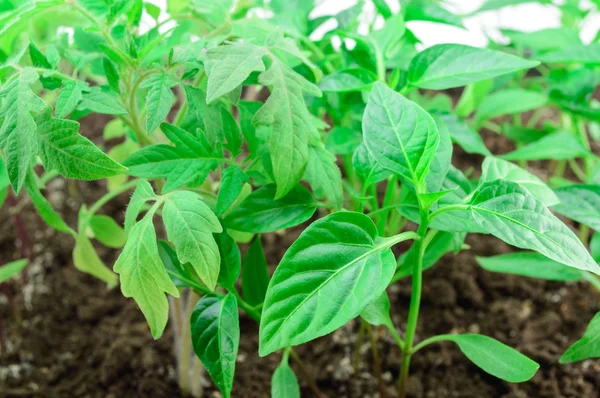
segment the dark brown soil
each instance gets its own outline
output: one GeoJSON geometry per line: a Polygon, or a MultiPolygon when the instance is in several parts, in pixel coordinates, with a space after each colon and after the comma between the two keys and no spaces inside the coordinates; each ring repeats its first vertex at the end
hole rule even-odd
{"type": "MultiPolygon", "coordinates": [[[[0,397],[181,397],[176,382],[171,330],[158,341],[153,341],[143,317],[133,301],[123,298],[118,289],[107,290],[103,283],[74,269],[71,260],[72,240],[65,235],[54,232],[39,221],[30,204],[24,204],[21,213],[31,241],[31,260],[26,277],[1,285],[0,308],[4,329],[0,355],[0,397]]],[[[422,398],[460,397],[493,398],[549,397],[600,398],[600,361],[591,360],[569,365],[558,365],[557,359],[583,332],[598,308],[598,295],[585,283],[556,283],[485,272],[475,264],[474,255],[491,255],[511,250],[508,246],[489,236],[470,236],[466,241],[473,249],[455,256],[447,254],[440,263],[425,274],[422,310],[417,340],[436,334],[456,332],[476,332],[494,337],[530,356],[542,366],[530,383],[508,384],[486,374],[470,363],[455,346],[446,343],[427,347],[413,358],[410,378],[410,396],[422,398]]],[[[359,348],[361,354],[358,372],[353,372],[353,363],[359,324],[354,320],[336,332],[297,349],[308,372],[326,397],[377,397],[378,392],[370,347],[366,340],[359,348]]],[[[240,321],[242,334],[233,397],[269,397],[270,377],[279,361],[278,354],[263,359],[257,356],[257,325],[243,314],[240,321]]],[[[71,225],[75,225],[76,211],[81,203],[91,204],[104,188],[98,184],[66,184],[58,180],[51,184],[50,199],[71,225]]],[[[396,397],[394,382],[398,375],[400,354],[386,330],[380,329],[376,331],[387,397],[396,397]]],[[[5,206],[0,212],[0,262],[7,262],[20,256],[12,219],[5,206]]],[[[404,330],[410,292],[410,280],[404,280],[389,289],[394,321],[400,331],[404,330]]],[[[284,234],[270,234],[264,240],[269,264],[274,267],[298,233],[299,229],[284,234]]],[[[120,219],[128,197],[124,195],[104,210],[120,219]]],[[[297,364],[293,364],[301,384],[303,397],[315,396],[297,364]]],[[[100,252],[108,265],[114,262],[118,252],[104,249],[100,252]]],[[[205,397],[217,397],[219,392],[207,381],[205,397]]]]}

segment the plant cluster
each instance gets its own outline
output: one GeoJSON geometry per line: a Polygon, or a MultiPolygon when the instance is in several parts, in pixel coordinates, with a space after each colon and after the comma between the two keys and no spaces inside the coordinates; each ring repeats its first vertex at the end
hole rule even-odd
{"type": "MultiPolygon", "coordinates": [[[[579,28],[589,12],[572,0],[554,6],[561,12],[563,27],[530,33],[503,31],[510,44],[478,48],[455,44],[440,44],[418,52],[419,40],[404,22],[427,21],[464,28],[462,18],[432,0],[404,0],[395,14],[383,0],[373,0],[377,15],[362,30],[364,1],[333,15],[311,18],[315,0],[234,0],[168,1],[168,14],[143,0],[46,0],[0,2],[0,133],[2,198],[26,194],[46,223],[74,239],[73,262],[77,268],[121,289],[124,296],[133,298],[145,316],[154,339],[161,338],[170,316],[176,333],[179,382],[184,392],[200,395],[197,357],[225,398],[231,395],[240,334],[239,309],[260,324],[260,356],[281,352],[281,363],[272,378],[272,397],[299,397],[299,387],[287,358],[299,359],[293,347],[326,335],[360,316],[362,328],[387,327],[402,359],[398,379],[399,396],[404,398],[412,356],[430,344],[451,341],[482,370],[511,383],[531,379],[539,367],[535,362],[493,338],[477,334],[416,335],[424,272],[446,253],[463,250],[466,233],[490,234],[524,251],[477,259],[484,269],[552,280],[588,282],[600,289],[600,235],[589,232],[600,229],[600,163],[590,147],[600,136],[600,106],[592,97],[599,78],[600,43],[582,44],[579,28]],[[58,178],[106,181],[107,193],[96,202],[80,209],[77,225],[67,225],[43,194],[49,181],[58,178]],[[270,276],[260,236],[294,227],[310,221],[270,276]],[[386,288],[404,278],[411,278],[412,288],[408,319],[400,326],[392,322],[386,288]],[[451,165],[454,144],[483,161],[479,179],[451,165]],[[90,114],[113,115],[96,143],[81,134],[79,120],[90,114]],[[106,202],[132,190],[123,226],[101,211],[106,202]],[[492,155],[479,132],[484,130],[506,136],[517,148],[509,153],[492,155]],[[113,268],[106,266],[96,252],[93,240],[121,251],[113,268]],[[527,170],[530,161],[548,161],[551,174],[543,179],[527,170]],[[156,21],[146,32],[140,27],[142,12],[156,21]],[[552,212],[572,220],[579,229],[579,237],[552,212]],[[445,90],[465,86],[456,104],[445,90]],[[330,19],[337,25],[315,39],[330,19]],[[397,258],[391,249],[401,243],[405,251],[397,258]],[[242,263],[240,244],[250,244],[242,263]]],[[[561,363],[600,356],[600,315],[595,316],[586,334],[563,355],[561,363]]],[[[0,282],[25,268],[26,260],[0,267],[0,282]]],[[[488,0],[477,13],[525,2],[488,0]]]]}

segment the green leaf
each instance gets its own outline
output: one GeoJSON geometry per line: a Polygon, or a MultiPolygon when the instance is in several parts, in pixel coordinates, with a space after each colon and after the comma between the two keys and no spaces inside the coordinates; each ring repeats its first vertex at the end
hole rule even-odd
{"type": "Polygon", "coordinates": [[[123,247],[127,239],[125,232],[117,222],[111,217],[104,215],[93,215],[89,221],[89,226],[93,233],[95,238],[106,246],[113,248],[119,248],[123,247]]]}
{"type": "Polygon", "coordinates": [[[354,169],[358,178],[359,178],[364,186],[370,186],[386,179],[391,175],[390,171],[380,166],[375,159],[375,158],[367,149],[366,145],[361,144],[354,153],[352,161],[354,169]]]}
{"type": "Polygon", "coordinates": [[[562,363],[569,363],[579,361],[590,358],[596,358],[600,357],[600,313],[597,313],[590,322],[582,338],[575,343],[560,357],[559,362],[562,363]]]}
{"type": "Polygon", "coordinates": [[[351,92],[368,90],[375,81],[377,81],[377,76],[368,70],[360,68],[350,68],[337,71],[324,77],[319,84],[320,89],[325,92],[351,92]]]}
{"type": "Polygon", "coordinates": [[[461,118],[467,118],[472,112],[476,110],[479,105],[492,89],[494,85],[494,79],[487,79],[485,80],[481,80],[466,86],[455,108],[455,114],[461,118]]]}
{"type": "Polygon", "coordinates": [[[343,202],[342,176],[339,168],[337,165],[335,156],[328,151],[322,144],[309,147],[309,158],[307,167],[303,179],[309,182],[317,198],[321,198],[326,197],[336,211],[342,208],[343,202]]]}
{"type": "Polygon", "coordinates": [[[160,338],[168,321],[169,306],[165,292],[175,297],[179,297],[179,291],[169,277],[159,256],[155,230],[152,219],[155,211],[150,211],[141,220],[131,227],[125,246],[114,266],[114,271],[120,275],[121,290],[124,296],[134,298],[144,315],[150,327],[151,332],[154,339],[160,338]]]}
{"type": "Polygon", "coordinates": [[[596,185],[574,185],[560,188],[555,191],[560,202],[552,207],[552,210],[577,222],[588,226],[598,231],[600,230],[600,186],[596,185]]]}
{"type": "Polygon", "coordinates": [[[131,228],[135,223],[143,207],[148,201],[155,200],[157,198],[150,183],[142,179],[137,185],[135,190],[129,202],[125,215],[125,220],[124,224],[126,233],[128,234],[131,228]]]}
{"type": "Polygon", "coordinates": [[[327,150],[336,155],[353,155],[362,142],[362,135],[360,132],[348,127],[339,126],[333,128],[329,131],[325,140],[325,146],[327,150]]]}
{"type": "Polygon", "coordinates": [[[546,160],[550,159],[557,160],[568,160],[580,157],[588,157],[592,155],[591,152],[584,147],[573,134],[566,132],[556,132],[515,150],[515,151],[505,154],[499,156],[500,158],[511,161],[528,160],[546,160]]]}
{"type": "Polygon", "coordinates": [[[163,188],[163,194],[183,186],[193,181],[203,181],[211,170],[215,168],[223,160],[221,155],[215,152],[201,135],[195,136],[175,126],[163,123],[160,129],[176,146],[161,144],[146,147],[138,151],[122,163],[129,168],[129,174],[144,178],[166,178],[166,182],[163,188]]]}
{"type": "Polygon", "coordinates": [[[415,234],[411,233],[390,239],[379,238],[376,226],[366,215],[352,212],[337,212],[316,221],[306,229],[287,251],[269,283],[260,324],[259,355],[264,356],[284,347],[301,344],[332,332],[360,314],[364,308],[379,297],[385,290],[393,275],[395,268],[394,256],[389,247],[396,242],[410,238],[415,234]]]}
{"type": "Polygon", "coordinates": [[[61,232],[67,233],[75,236],[75,232],[65,223],[61,217],[52,207],[48,201],[40,191],[36,181],[36,177],[33,171],[30,171],[25,182],[25,187],[30,198],[43,220],[53,228],[61,232]]]}
{"type": "Polygon", "coordinates": [[[116,274],[105,265],[99,257],[95,249],[89,239],[81,233],[77,235],[73,252],[73,262],[76,268],[82,272],[87,273],[107,283],[109,287],[117,286],[118,278],[116,274]]]}
{"type": "Polygon", "coordinates": [[[275,199],[276,189],[273,185],[268,185],[253,192],[228,214],[224,221],[226,227],[237,231],[257,233],[268,233],[295,226],[308,220],[314,213],[317,207],[313,200],[309,190],[297,184],[287,195],[279,199],[275,199]]]}
{"type": "Polygon", "coordinates": [[[362,122],[365,144],[368,150],[380,165],[411,182],[414,187],[423,183],[429,171],[430,164],[435,155],[439,140],[439,134],[434,121],[430,115],[417,105],[389,88],[384,84],[379,82],[374,85],[369,97],[362,122]]]}
{"type": "Polygon", "coordinates": [[[189,262],[201,279],[209,289],[214,290],[219,274],[221,258],[217,244],[212,234],[222,232],[222,227],[214,214],[198,194],[190,191],[176,191],[167,196],[162,213],[163,220],[169,241],[173,243],[179,259],[182,263],[189,262]]]}
{"type": "Polygon", "coordinates": [[[542,93],[534,91],[517,88],[510,88],[495,92],[484,99],[481,103],[475,116],[475,119],[480,122],[494,118],[506,114],[516,114],[525,112],[542,107],[547,104],[548,100],[547,96],[542,93]]]}
{"type": "Polygon", "coordinates": [[[237,301],[231,293],[224,297],[210,294],[201,298],[196,305],[192,313],[190,323],[193,347],[196,354],[225,398],[230,398],[232,389],[240,336],[237,301]]]}
{"type": "Polygon", "coordinates": [[[596,232],[592,237],[590,241],[590,251],[592,256],[596,262],[600,263],[600,232],[596,232]]]}
{"type": "Polygon", "coordinates": [[[91,87],[89,92],[84,92],[82,95],[82,100],[76,109],[83,110],[88,110],[92,112],[113,115],[122,115],[127,114],[127,110],[121,105],[116,97],[103,91],[99,86],[91,87]]]}
{"type": "Polygon", "coordinates": [[[218,216],[222,216],[238,198],[242,190],[244,183],[249,182],[248,178],[242,169],[236,165],[232,165],[224,170],[221,179],[221,185],[218,193],[216,207],[216,213],[218,216]]]}
{"type": "Polygon", "coordinates": [[[513,182],[502,180],[495,180],[481,185],[474,193],[468,204],[468,208],[477,222],[484,230],[511,245],[524,249],[534,250],[554,260],[570,266],[576,268],[600,274],[600,269],[581,242],[568,227],[559,220],[537,199],[524,188],[513,182]]]}
{"type": "Polygon", "coordinates": [[[0,267],[0,283],[5,282],[20,272],[28,265],[29,261],[28,259],[15,260],[17,261],[10,262],[0,267]]]}
{"type": "Polygon", "coordinates": [[[224,108],[222,108],[221,111],[223,130],[224,135],[226,140],[224,147],[232,154],[232,158],[237,157],[241,152],[241,148],[243,141],[241,134],[240,129],[234,117],[231,112],[224,108]]]}
{"type": "Polygon", "coordinates": [[[538,57],[539,60],[545,63],[562,63],[567,64],[574,63],[592,66],[600,65],[600,43],[593,43],[588,45],[578,44],[580,45],[573,45],[551,52],[545,54],[538,57]]]}
{"type": "Polygon", "coordinates": [[[158,243],[158,251],[162,262],[169,276],[175,285],[179,288],[183,288],[187,287],[199,290],[205,289],[205,285],[200,282],[193,269],[189,263],[184,264],[180,262],[175,251],[168,242],[161,240],[158,243]]]}
{"type": "Polygon", "coordinates": [[[552,50],[556,50],[581,45],[581,41],[578,30],[571,27],[560,27],[544,29],[532,32],[510,31],[501,32],[510,39],[511,45],[521,49],[527,49],[532,50],[537,53],[552,50]]]}
{"type": "Polygon", "coordinates": [[[266,54],[263,48],[247,43],[232,43],[234,44],[220,46],[209,49],[206,53],[206,68],[208,72],[207,101],[209,103],[230,92],[242,84],[252,72],[265,72],[265,66],[262,59],[266,54]]]}
{"type": "Polygon", "coordinates": [[[215,240],[219,249],[220,257],[220,269],[218,279],[218,284],[230,290],[235,288],[235,284],[240,274],[241,268],[241,255],[239,247],[235,241],[227,232],[223,231],[224,232],[215,235],[215,240]]]}
{"type": "Polygon", "coordinates": [[[371,303],[364,309],[360,315],[365,321],[374,326],[379,326],[383,325],[389,327],[393,327],[392,320],[390,316],[390,302],[388,297],[385,291],[381,296],[371,303]]]}
{"type": "Polygon", "coordinates": [[[48,69],[52,69],[51,65],[48,61],[46,57],[33,42],[30,42],[28,47],[29,53],[33,66],[36,67],[48,69]]]}
{"type": "Polygon", "coordinates": [[[281,198],[293,189],[303,176],[308,160],[308,142],[311,137],[318,137],[318,131],[312,122],[312,118],[305,105],[303,95],[321,96],[321,91],[299,74],[281,62],[275,60],[270,67],[259,76],[259,82],[271,89],[271,93],[264,106],[259,109],[253,119],[254,126],[271,125],[273,129],[269,145],[274,177],[277,186],[276,199],[281,198]]]}
{"type": "Polygon", "coordinates": [[[404,15],[405,21],[425,21],[441,23],[461,28],[465,28],[461,17],[452,13],[434,2],[423,0],[414,1],[414,0],[405,5],[407,6],[402,8],[406,10],[404,15]]]}
{"type": "Polygon", "coordinates": [[[485,156],[491,155],[490,151],[488,150],[483,141],[480,134],[469,127],[467,123],[459,119],[455,114],[438,114],[437,116],[446,126],[449,132],[452,141],[461,146],[467,153],[474,154],[479,154],[485,156]]]}
{"type": "Polygon", "coordinates": [[[83,92],[89,92],[90,88],[86,83],[79,81],[69,80],[64,82],[64,86],[59,93],[56,104],[56,116],[59,118],[63,118],[72,113],[79,105],[83,98],[83,92]]]}
{"type": "Polygon", "coordinates": [[[18,77],[6,84],[0,91],[0,95],[5,99],[0,109],[0,119],[2,123],[0,127],[0,145],[4,150],[8,173],[11,184],[17,195],[23,185],[37,153],[36,125],[32,113],[41,113],[46,107],[44,101],[35,95],[29,86],[38,80],[38,75],[33,69],[25,68],[18,77]]]}
{"type": "Polygon", "coordinates": [[[439,140],[435,155],[431,161],[430,166],[430,170],[426,177],[427,192],[436,193],[441,190],[443,183],[451,165],[453,147],[449,131],[445,123],[435,114],[432,116],[438,132],[439,140]]]}
{"type": "Polygon", "coordinates": [[[148,90],[146,97],[146,130],[148,134],[150,134],[155,131],[168,115],[174,100],[174,95],[170,89],[178,84],[171,79],[171,76],[164,73],[162,73],[151,77],[142,84],[141,88],[147,88],[148,90]]]}
{"type": "Polygon", "coordinates": [[[538,253],[532,252],[515,252],[489,257],[475,257],[478,264],[485,269],[492,272],[504,273],[547,280],[558,281],[579,281],[585,279],[581,271],[567,266],[563,264],[550,259],[538,253]]]}
{"type": "Polygon", "coordinates": [[[532,378],[536,373],[539,368],[538,364],[512,348],[490,337],[477,334],[455,334],[439,336],[440,340],[452,341],[456,343],[465,356],[484,371],[503,380],[514,383],[518,383],[526,381],[532,378]]]}
{"type": "Polygon", "coordinates": [[[263,249],[260,236],[259,234],[249,247],[244,258],[242,273],[242,289],[244,300],[253,306],[263,305],[269,282],[269,275],[267,267],[267,261],[263,249]]]}
{"type": "MultiPolygon", "coordinates": [[[[423,258],[422,271],[428,269],[435,265],[443,256],[443,255],[452,250],[454,246],[455,236],[465,234],[447,232],[443,231],[437,231],[427,246],[424,253],[423,258]]],[[[411,248],[397,259],[398,267],[393,279],[395,281],[413,275],[413,268],[415,264],[414,258],[415,250],[411,248]]]]}
{"type": "Polygon", "coordinates": [[[272,376],[271,385],[271,398],[300,398],[300,388],[296,377],[290,366],[283,361],[276,369],[272,376]]]}
{"type": "Polygon", "coordinates": [[[521,70],[533,68],[539,65],[539,61],[529,61],[510,54],[483,48],[478,48],[456,44],[440,44],[428,48],[415,56],[410,65],[408,73],[408,81],[411,85],[421,88],[439,90],[462,86],[482,80],[488,79],[521,70]]]}
{"type": "Polygon", "coordinates": [[[551,0],[486,0],[480,8],[473,12],[473,14],[480,13],[480,12],[496,10],[509,6],[528,3],[551,4],[551,0]]]}
{"type": "Polygon", "coordinates": [[[113,63],[109,59],[105,58],[103,60],[103,66],[106,77],[108,82],[110,86],[115,92],[120,93],[120,87],[119,85],[120,77],[113,63]]]}
{"type": "Polygon", "coordinates": [[[40,156],[47,170],[55,170],[67,178],[75,178],[81,180],[96,180],[124,173],[127,169],[122,166],[100,150],[89,140],[78,133],[79,123],[72,121],[52,118],[50,108],[45,112],[36,118],[38,141],[40,156]]]}
{"type": "Polygon", "coordinates": [[[552,206],[559,203],[559,198],[541,179],[516,165],[501,159],[491,156],[486,157],[482,165],[482,174],[480,179],[480,183],[490,182],[498,179],[502,179],[515,182],[525,188],[535,197],[547,206],[552,206]]]}

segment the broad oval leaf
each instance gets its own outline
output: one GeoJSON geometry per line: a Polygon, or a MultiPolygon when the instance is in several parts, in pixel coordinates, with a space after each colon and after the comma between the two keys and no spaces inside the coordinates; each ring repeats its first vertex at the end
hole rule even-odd
{"type": "Polygon", "coordinates": [[[597,231],[600,230],[600,186],[596,185],[573,185],[560,188],[555,191],[560,202],[551,208],[552,210],[573,220],[590,227],[597,231]]]}
{"type": "MultiPolygon", "coordinates": [[[[390,241],[378,237],[376,226],[368,217],[360,213],[348,212],[336,212],[315,222],[308,227],[287,251],[269,283],[261,319],[259,355],[264,356],[284,347],[301,344],[331,332],[360,314],[364,308],[382,294],[393,276],[395,265],[393,253],[389,249],[390,241]]],[[[401,237],[408,239],[412,237],[410,233],[401,237]]]]}
{"type": "Polygon", "coordinates": [[[232,389],[240,336],[238,309],[237,302],[232,293],[225,296],[210,294],[202,297],[196,305],[192,313],[190,323],[192,342],[194,351],[225,398],[230,398],[232,389]]]}
{"type": "Polygon", "coordinates": [[[583,146],[573,134],[566,132],[557,132],[546,136],[525,146],[519,148],[512,152],[505,154],[499,156],[506,160],[516,161],[521,160],[545,160],[549,159],[558,160],[567,160],[579,157],[589,157],[593,154],[583,146]]]}
{"type": "Polygon", "coordinates": [[[495,77],[513,72],[538,66],[540,62],[526,60],[510,54],[483,48],[478,48],[456,44],[440,44],[431,47],[416,55],[411,62],[408,73],[408,80],[411,85],[421,88],[436,90],[441,90],[456,87],[464,86],[471,83],[495,77]]]}
{"type": "Polygon", "coordinates": [[[459,119],[455,114],[440,114],[436,116],[444,122],[449,132],[452,141],[459,145],[468,153],[474,153],[486,156],[491,154],[487,147],[485,145],[480,134],[469,127],[465,121],[459,119]]]}
{"type": "Polygon", "coordinates": [[[593,318],[590,322],[584,334],[584,336],[575,343],[560,357],[559,362],[562,363],[569,363],[591,358],[596,358],[600,357],[600,311],[593,318]]]}
{"type": "Polygon", "coordinates": [[[286,363],[281,363],[277,368],[273,374],[271,382],[271,398],[300,398],[300,388],[296,377],[290,366],[286,363]]]}
{"type": "Polygon", "coordinates": [[[310,192],[302,186],[298,185],[282,198],[275,200],[276,188],[272,185],[268,185],[253,192],[228,214],[224,221],[224,225],[228,228],[242,232],[263,233],[272,232],[297,225],[309,219],[314,213],[317,207],[313,200],[310,192]]]}
{"type": "Polygon", "coordinates": [[[486,97],[480,104],[475,117],[478,123],[506,114],[516,114],[532,110],[544,106],[548,102],[548,98],[545,94],[535,91],[518,88],[511,88],[497,91],[486,97]]]}
{"type": "Polygon", "coordinates": [[[478,264],[485,269],[492,272],[504,273],[555,281],[577,281],[585,279],[581,271],[550,259],[538,253],[532,252],[515,252],[489,257],[475,257],[478,264]]]}
{"type": "Polygon", "coordinates": [[[439,136],[435,122],[429,114],[420,107],[388,87],[384,83],[378,82],[373,87],[368,100],[363,119],[363,130],[365,145],[377,162],[383,167],[399,175],[416,186],[422,183],[429,172],[430,164],[436,153],[439,140],[439,136]]]}

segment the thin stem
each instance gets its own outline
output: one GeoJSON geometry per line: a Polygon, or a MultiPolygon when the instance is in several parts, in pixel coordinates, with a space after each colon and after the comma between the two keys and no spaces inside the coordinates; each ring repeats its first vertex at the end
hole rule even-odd
{"type": "Polygon", "coordinates": [[[464,204],[454,204],[456,205],[452,205],[444,206],[436,210],[430,214],[428,218],[429,222],[430,222],[435,219],[439,215],[449,211],[465,210],[469,210],[469,206],[464,204]]]}
{"type": "Polygon", "coordinates": [[[366,215],[372,218],[375,216],[380,214],[384,212],[387,212],[394,209],[405,207],[409,207],[411,205],[405,204],[394,204],[396,205],[391,205],[382,207],[374,211],[367,213],[366,215]]]}
{"type": "Polygon", "coordinates": [[[359,370],[359,366],[361,354],[361,347],[363,342],[366,326],[367,323],[361,318],[361,322],[360,327],[355,346],[354,358],[353,365],[354,373],[357,374],[359,370]]]}
{"type": "Polygon", "coordinates": [[[235,288],[230,290],[231,293],[236,297],[238,304],[249,316],[255,320],[255,321],[260,322],[261,316],[260,312],[256,310],[256,308],[252,306],[242,299],[241,297],[235,288]]]}
{"type": "Polygon", "coordinates": [[[395,328],[393,324],[389,324],[391,325],[387,325],[388,329],[394,340],[402,352],[406,349],[405,348],[404,342],[395,328]]]}
{"type": "Polygon", "coordinates": [[[587,177],[586,173],[579,165],[575,159],[570,159],[568,162],[575,176],[583,182],[587,182],[587,177]]]}
{"type": "Polygon", "coordinates": [[[446,334],[442,335],[440,335],[431,337],[424,340],[418,344],[413,347],[411,351],[411,355],[415,353],[421,349],[429,345],[437,342],[446,341],[448,340],[450,335],[446,334]]]}
{"type": "Polygon", "coordinates": [[[590,283],[599,293],[600,291],[600,279],[596,275],[586,271],[583,271],[582,269],[581,273],[584,279],[590,283]]]}
{"type": "Polygon", "coordinates": [[[590,232],[590,228],[586,225],[582,224],[580,225],[579,234],[579,238],[582,242],[583,244],[587,246],[589,239],[590,232]]]}

